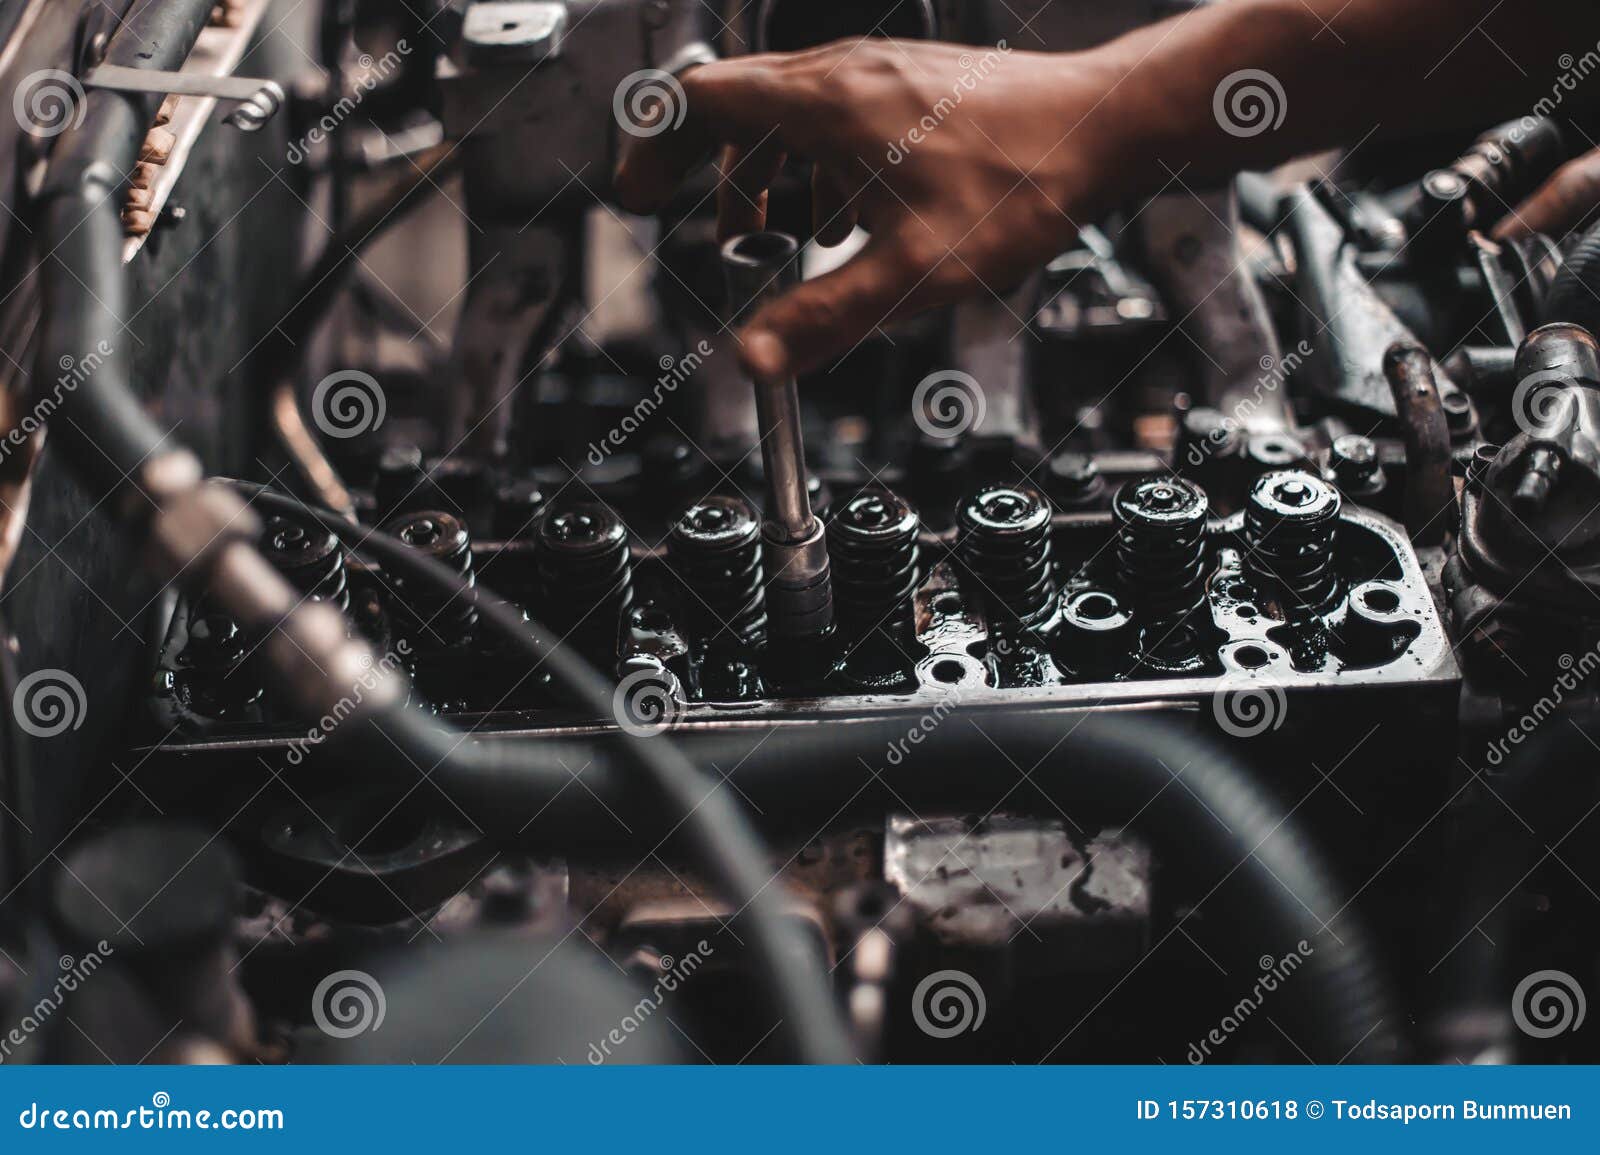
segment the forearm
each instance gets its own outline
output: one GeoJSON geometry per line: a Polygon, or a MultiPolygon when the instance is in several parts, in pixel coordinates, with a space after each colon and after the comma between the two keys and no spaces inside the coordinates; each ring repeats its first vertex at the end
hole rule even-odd
{"type": "Polygon", "coordinates": [[[1129,196],[1155,191],[1180,173],[1185,184],[1199,185],[1225,179],[1241,169],[1263,167],[1326,147],[1453,126],[1473,128],[1529,113],[1538,99],[1549,94],[1564,52],[1581,58],[1600,39],[1600,8],[1582,0],[1526,0],[1514,5],[1488,0],[1230,0],[1134,32],[1081,58],[1108,84],[1105,98],[1074,127],[1095,137],[1118,194],[1129,196]],[[1265,103],[1230,106],[1227,99],[1252,78],[1236,76],[1247,69],[1268,74],[1253,80],[1265,103]]]}

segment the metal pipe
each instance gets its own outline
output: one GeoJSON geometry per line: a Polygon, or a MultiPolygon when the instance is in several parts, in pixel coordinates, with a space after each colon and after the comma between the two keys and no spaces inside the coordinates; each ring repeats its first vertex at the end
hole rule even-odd
{"type": "Polygon", "coordinates": [[[1451,474],[1451,450],[1447,420],[1444,413],[1431,356],[1419,346],[1398,343],[1388,349],[1384,358],[1384,371],[1402,427],[1407,451],[1407,469],[1404,505],[1404,525],[1418,545],[1436,545],[1455,527],[1447,512],[1456,504],[1451,474]]]}
{"type": "MultiPolygon", "coordinates": [[[[823,526],[810,507],[797,383],[793,376],[777,383],[754,382],[758,427],[767,486],[767,520],[763,526],[764,550],[769,576],[768,605],[773,635],[790,638],[816,637],[832,629],[833,611],[829,562],[823,526]]],[[[731,315],[736,318],[750,313],[799,283],[797,240],[783,233],[764,232],[735,237],[726,243],[722,251],[731,315]]]]}

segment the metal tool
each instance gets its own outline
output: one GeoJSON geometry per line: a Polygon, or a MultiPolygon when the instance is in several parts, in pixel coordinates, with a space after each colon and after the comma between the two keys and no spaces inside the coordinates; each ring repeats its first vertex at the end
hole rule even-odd
{"type": "MultiPolygon", "coordinates": [[[[833,604],[828,555],[823,525],[810,508],[797,386],[792,376],[774,385],[754,383],[761,451],[767,483],[767,519],[763,526],[764,549],[769,576],[768,607],[774,637],[803,638],[825,634],[833,625],[833,604]]],[[[799,282],[797,241],[784,233],[764,232],[735,237],[724,245],[722,253],[731,314],[736,317],[752,311],[799,282]]]]}
{"type": "Polygon", "coordinates": [[[256,131],[274,116],[285,100],[284,90],[275,81],[233,76],[218,76],[189,71],[177,72],[102,64],[90,70],[82,80],[86,86],[128,92],[206,97],[237,102],[238,106],[223,119],[246,133],[256,131]]]}

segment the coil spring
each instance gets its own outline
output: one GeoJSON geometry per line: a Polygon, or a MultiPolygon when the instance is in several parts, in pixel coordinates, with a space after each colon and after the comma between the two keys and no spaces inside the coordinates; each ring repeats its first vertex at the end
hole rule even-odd
{"type": "Polygon", "coordinates": [[[918,584],[918,515],[906,500],[889,491],[874,490],[859,493],[834,510],[828,520],[827,533],[836,611],[842,623],[858,632],[882,625],[898,628],[909,627],[912,597],[918,584]]]}
{"type": "Polygon", "coordinates": [[[599,503],[584,503],[546,514],[541,520],[535,551],[536,567],[545,600],[541,616],[560,633],[572,633],[580,647],[609,667],[614,659],[620,619],[631,604],[633,596],[630,552],[627,529],[613,511],[599,503]]]}
{"type": "Polygon", "coordinates": [[[993,624],[1036,629],[1053,614],[1057,589],[1051,561],[1050,510],[1042,495],[1028,486],[988,485],[965,499],[957,509],[957,557],[979,585],[993,624]]]}
{"type": "Polygon", "coordinates": [[[274,81],[264,81],[258,90],[240,103],[224,117],[224,122],[234,126],[244,132],[255,132],[265,125],[277,112],[284,102],[285,96],[283,89],[274,81]]]}
{"type": "MultiPolygon", "coordinates": [[[[405,515],[389,523],[388,531],[405,544],[429,556],[459,574],[469,587],[476,586],[470,537],[465,523],[452,514],[441,511],[422,511],[405,515]]],[[[453,644],[468,635],[476,621],[476,610],[471,602],[426,586],[416,586],[396,576],[393,580],[424,637],[443,645],[453,644]]]]}
{"type": "Polygon", "coordinates": [[[294,587],[311,599],[326,601],[342,613],[348,612],[350,601],[345,558],[333,534],[288,518],[274,517],[267,522],[262,540],[263,551],[274,566],[294,587]]]}
{"type": "Polygon", "coordinates": [[[759,517],[746,501],[736,496],[712,495],[685,510],[674,524],[668,539],[668,560],[685,590],[684,602],[694,636],[707,643],[736,639],[750,645],[760,645],[766,637],[767,623],[759,517]]]}
{"type": "Polygon", "coordinates": [[[1204,536],[1209,503],[1206,492],[1196,484],[1178,477],[1161,477],[1125,482],[1113,500],[1117,572],[1138,617],[1147,627],[1184,618],[1203,602],[1206,561],[1204,536]]]}
{"type": "Polygon", "coordinates": [[[1286,611],[1317,614],[1325,610],[1336,594],[1339,582],[1334,567],[1334,541],[1342,501],[1337,489],[1317,476],[1303,471],[1289,470],[1264,474],[1251,489],[1245,510],[1246,570],[1260,583],[1283,594],[1286,611]]]}

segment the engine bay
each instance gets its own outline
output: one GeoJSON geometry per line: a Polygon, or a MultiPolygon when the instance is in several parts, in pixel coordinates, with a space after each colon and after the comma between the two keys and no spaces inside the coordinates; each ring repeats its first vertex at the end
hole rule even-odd
{"type": "MultiPolygon", "coordinates": [[[[718,238],[715,173],[697,172],[656,215],[624,212],[611,183],[619,152],[670,127],[684,69],[715,59],[867,36],[959,42],[980,84],[1013,46],[1076,51],[1188,4],[827,3],[600,0],[330,4],[292,38],[263,0],[187,6],[192,46],[172,45],[168,0],[114,28],[61,24],[96,94],[151,66],[206,80],[156,91],[113,216],[57,231],[65,276],[13,236],[0,331],[61,374],[30,383],[50,442],[0,459],[8,573],[0,1010],[36,1004],[35,960],[96,958],[98,975],[17,1050],[31,1061],[742,1063],[849,1057],[877,1063],[1588,1062],[1585,1034],[1528,1028],[1530,1000],[1600,980],[1591,737],[1600,654],[1600,251],[1585,234],[1494,240],[1489,228],[1584,145],[1556,115],[1324,154],[1207,189],[1184,183],[1110,213],[1020,283],[875,329],[825,369],[764,383],[740,367],[740,320],[787,288],[829,274],[871,240],[817,243],[809,166],[789,157],[771,183],[764,230],[718,238]],[[194,444],[197,459],[117,450],[144,418],[76,419],[99,381],[156,380],[143,398],[163,445],[194,444]],[[119,524],[151,522],[139,552],[107,545],[119,524]],[[210,250],[249,206],[244,248],[210,250]],[[172,60],[130,64],[132,48],[160,38],[172,60]],[[159,517],[116,486],[135,475],[159,517]],[[102,266],[134,288],[96,295],[102,266]]],[[[16,180],[56,182],[76,143],[16,180]]]]}

